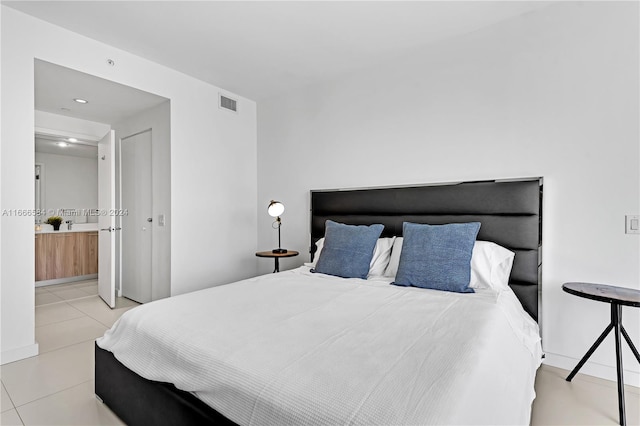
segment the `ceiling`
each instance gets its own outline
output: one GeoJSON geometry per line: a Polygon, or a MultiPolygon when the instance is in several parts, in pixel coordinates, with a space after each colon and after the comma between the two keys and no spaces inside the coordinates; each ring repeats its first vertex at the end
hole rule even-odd
{"type": "Polygon", "coordinates": [[[419,52],[426,45],[447,38],[462,35],[545,6],[553,2],[527,1],[284,1],[3,1],[3,4],[57,25],[169,67],[251,99],[260,100],[294,89],[336,78],[343,74],[365,69],[419,52]]]}
{"type": "Polygon", "coordinates": [[[166,101],[168,99],[91,75],[36,59],[34,67],[35,93],[35,109],[41,111],[112,125],[166,101]],[[80,104],[73,100],[77,98],[88,100],[87,104],[80,104]]]}
{"type": "MultiPolygon", "coordinates": [[[[34,66],[35,110],[107,124],[113,125],[168,100],[162,97],[68,68],[49,63],[41,60],[36,60],[34,66]],[[88,100],[86,104],[74,102],[77,98],[88,100]]],[[[53,131],[54,134],[36,131],[35,152],[90,158],[97,158],[97,144],[95,140],[77,138],[76,142],[70,142],[62,132],[53,131]],[[60,146],[59,142],[66,142],[67,146],[60,146]]]]}

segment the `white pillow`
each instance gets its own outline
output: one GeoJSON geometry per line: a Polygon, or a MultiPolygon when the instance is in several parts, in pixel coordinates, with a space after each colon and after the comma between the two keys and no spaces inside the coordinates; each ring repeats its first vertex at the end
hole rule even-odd
{"type": "Polygon", "coordinates": [[[309,263],[305,263],[305,266],[310,266],[308,267],[314,268],[316,265],[319,258],[320,253],[323,248],[324,242],[324,237],[319,239],[316,243],[316,250],[314,254],[314,258],[313,261],[309,263]]]}
{"type": "Polygon", "coordinates": [[[395,277],[397,274],[399,263],[403,242],[403,237],[396,237],[392,248],[391,253],[390,259],[386,269],[385,268],[384,277],[395,277]]]}
{"type": "Polygon", "coordinates": [[[383,276],[390,260],[392,248],[396,237],[392,237],[390,238],[379,238],[376,244],[373,256],[370,264],[370,268],[368,274],[369,277],[376,276],[383,276]]]}
{"type": "Polygon", "coordinates": [[[473,250],[471,261],[471,278],[469,287],[479,289],[484,288],[488,288],[496,290],[507,290],[515,253],[493,242],[481,241],[476,241],[473,250]]]}
{"type": "MultiPolygon", "coordinates": [[[[476,241],[473,249],[471,261],[471,277],[469,287],[478,289],[485,288],[489,288],[497,290],[504,290],[508,288],[508,283],[513,263],[515,253],[493,242],[481,241],[476,241]]],[[[395,277],[398,269],[400,256],[402,249],[403,237],[397,237],[393,246],[389,263],[385,271],[384,276],[389,277],[395,277]]]]}
{"type": "MultiPolygon", "coordinates": [[[[392,248],[394,243],[395,237],[389,238],[379,238],[376,244],[370,265],[368,276],[382,276],[386,270],[390,257],[392,248]]],[[[324,238],[320,238],[316,243],[317,248],[315,253],[313,262],[305,263],[306,266],[315,267],[324,245],[324,238]]]]}

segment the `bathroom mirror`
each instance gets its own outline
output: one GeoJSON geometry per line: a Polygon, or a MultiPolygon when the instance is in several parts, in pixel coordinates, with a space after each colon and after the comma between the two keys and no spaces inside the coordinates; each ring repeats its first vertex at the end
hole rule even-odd
{"type": "Polygon", "coordinates": [[[98,207],[98,170],[97,145],[89,141],[71,141],[62,136],[40,134],[36,133],[35,138],[35,198],[36,213],[45,213],[35,216],[36,223],[45,222],[49,216],[57,215],[62,216],[64,220],[71,220],[76,223],[98,222],[95,213],[98,207]]]}

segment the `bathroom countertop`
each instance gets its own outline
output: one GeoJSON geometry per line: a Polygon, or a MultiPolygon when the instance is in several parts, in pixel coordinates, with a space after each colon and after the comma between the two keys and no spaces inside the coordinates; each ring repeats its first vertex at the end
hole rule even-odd
{"type": "Polygon", "coordinates": [[[40,226],[42,226],[42,230],[38,231],[36,229],[35,234],[54,233],[66,233],[89,232],[93,232],[98,231],[98,223],[93,223],[91,224],[74,224],[71,230],[68,230],[66,224],[61,226],[59,231],[54,231],[53,226],[44,224],[40,226]]]}

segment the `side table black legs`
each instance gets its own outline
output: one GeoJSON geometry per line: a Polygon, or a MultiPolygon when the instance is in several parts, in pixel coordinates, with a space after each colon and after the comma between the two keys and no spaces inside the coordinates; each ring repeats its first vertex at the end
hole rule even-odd
{"type": "Polygon", "coordinates": [[[632,342],[629,336],[624,328],[621,323],[621,331],[623,336],[627,342],[630,348],[638,362],[640,363],[640,354],[632,342]]]}
{"type": "Polygon", "coordinates": [[[611,322],[604,331],[599,337],[596,341],[591,347],[585,355],[579,362],[570,374],[566,379],[566,380],[570,382],[580,369],[606,337],[613,328],[615,326],[611,322]]]}
{"type": "Polygon", "coordinates": [[[636,289],[603,284],[575,282],[562,284],[562,289],[568,293],[580,297],[611,304],[611,322],[565,380],[571,381],[576,374],[610,332],[614,329],[616,352],[617,387],[618,393],[619,417],[621,425],[626,425],[623,370],[621,334],[631,349],[637,361],[640,362],[640,355],[622,324],[622,306],[640,307],[640,290],[636,289]]]}
{"type": "Polygon", "coordinates": [[[593,353],[611,331],[613,328],[615,337],[617,377],[618,399],[620,425],[626,425],[624,386],[623,369],[622,352],[621,335],[625,339],[639,363],[640,361],[640,355],[634,345],[622,324],[622,309],[621,305],[615,303],[611,303],[611,321],[610,323],[569,375],[566,380],[570,382],[593,353]]]}

